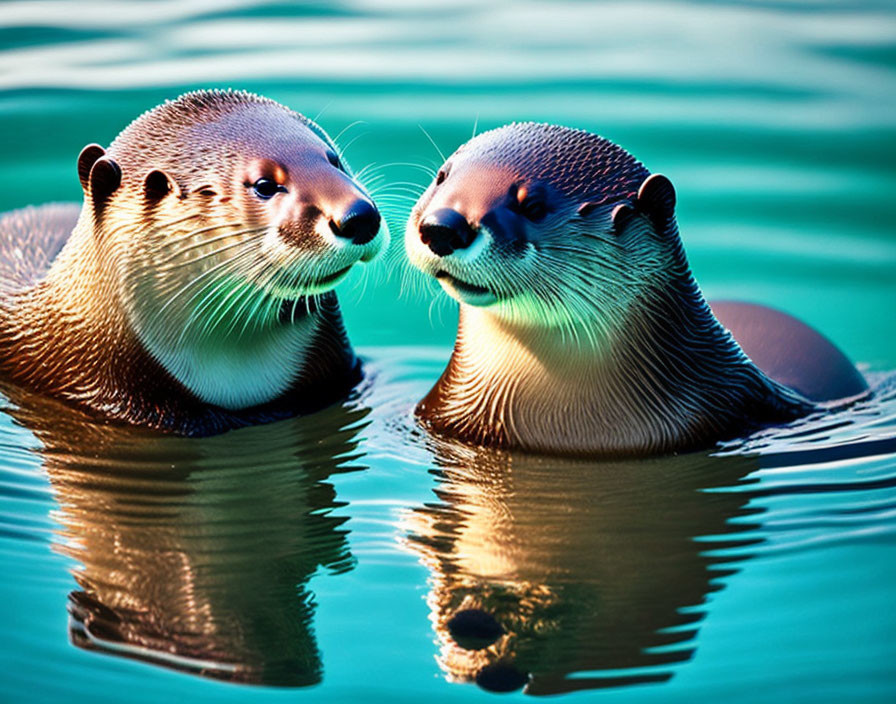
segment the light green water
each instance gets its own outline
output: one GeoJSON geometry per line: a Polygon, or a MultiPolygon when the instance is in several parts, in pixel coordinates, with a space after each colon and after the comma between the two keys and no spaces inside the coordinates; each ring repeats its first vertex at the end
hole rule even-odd
{"type": "MultiPolygon", "coordinates": [[[[457,310],[437,288],[403,274],[399,249],[353,275],[338,289],[350,337],[369,360],[370,387],[351,408],[202,441],[165,441],[85,423],[36,398],[12,399],[0,416],[0,559],[4,608],[0,697],[4,701],[462,701],[495,697],[467,680],[522,685],[532,694],[565,692],[569,701],[893,701],[896,697],[896,617],[891,605],[896,578],[896,411],[892,388],[853,412],[754,439],[747,453],[616,463],[559,462],[433,444],[414,429],[408,413],[445,366],[454,336],[457,310]],[[490,611],[506,633],[489,651],[454,643],[444,624],[464,605],[490,611]],[[78,624],[92,622],[92,640],[78,624]]],[[[46,2],[0,4],[0,210],[81,197],[74,161],[84,143],[108,143],[136,115],[191,88],[232,87],[259,92],[319,120],[356,170],[372,163],[382,178],[381,202],[396,242],[425,173],[474,133],[514,120],[546,121],[588,129],[619,143],[677,185],[681,231],[695,274],[710,298],[737,298],[778,306],[819,328],[872,374],[896,370],[896,12],[889,2],[457,3],[410,3],[46,2]]]]}

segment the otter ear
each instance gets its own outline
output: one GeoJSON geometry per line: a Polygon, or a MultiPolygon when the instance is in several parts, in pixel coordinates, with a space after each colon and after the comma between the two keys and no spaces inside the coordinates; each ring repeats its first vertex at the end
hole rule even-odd
{"type": "Polygon", "coordinates": [[[630,203],[623,203],[614,208],[611,216],[614,228],[617,235],[621,234],[626,227],[635,216],[636,212],[630,203]]]}
{"type": "MultiPolygon", "coordinates": [[[[626,202],[618,205],[613,208],[610,216],[614,231],[617,236],[621,235],[626,227],[637,213],[631,204],[626,202]]],[[[604,205],[602,203],[590,202],[586,202],[579,207],[577,212],[580,217],[585,218],[589,217],[596,211],[604,205]]]]}
{"type": "Polygon", "coordinates": [[[82,190],[86,193],[88,188],[91,169],[98,159],[105,155],[105,151],[99,144],[88,144],[82,150],[78,158],[77,169],[80,182],[82,186],[82,190]]]}
{"type": "Polygon", "coordinates": [[[577,213],[580,217],[586,218],[590,216],[600,205],[599,203],[591,202],[586,202],[579,206],[577,213]]]}
{"type": "Polygon", "coordinates": [[[675,220],[676,193],[670,180],[661,174],[651,174],[641,185],[637,196],[636,209],[644,214],[651,220],[657,233],[661,234],[666,232],[675,220]]]}
{"type": "Polygon", "coordinates": [[[180,189],[175,180],[162,170],[153,170],[147,174],[144,180],[144,195],[147,202],[152,203],[156,203],[160,201],[172,192],[176,197],[180,197],[180,189]]]}
{"type": "Polygon", "coordinates": [[[118,164],[113,160],[105,156],[96,160],[90,171],[89,178],[89,188],[94,207],[95,213],[99,214],[103,209],[111,196],[120,185],[122,173],[118,164]]]}

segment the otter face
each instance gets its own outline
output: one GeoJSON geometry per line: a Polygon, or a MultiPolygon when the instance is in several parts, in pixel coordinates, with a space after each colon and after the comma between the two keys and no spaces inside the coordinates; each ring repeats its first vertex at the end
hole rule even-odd
{"type": "Polygon", "coordinates": [[[463,305],[478,307],[509,322],[531,326],[590,327],[617,316],[637,290],[662,267],[654,238],[646,237],[645,227],[622,238],[612,222],[615,207],[632,203],[648,171],[625,151],[604,139],[582,131],[548,125],[526,123],[506,126],[483,134],[466,143],[448,159],[411,213],[406,232],[406,249],[412,264],[437,279],[445,291],[463,305]]]}
{"type": "Polygon", "coordinates": [[[93,202],[97,231],[102,233],[101,249],[132,327],[145,346],[172,374],[206,402],[236,409],[268,401],[283,392],[297,375],[314,340],[321,305],[335,306],[332,290],[357,262],[369,262],[382,248],[386,239],[378,210],[363,187],[353,179],[329,137],[315,123],[274,102],[245,93],[206,92],[189,94],[148,112],[126,128],[90,169],[85,190],[93,202]],[[114,164],[121,184],[111,190],[101,168],[104,163],[114,164]]]}
{"type": "MultiPolygon", "coordinates": [[[[385,236],[380,234],[381,219],[375,204],[342,164],[333,144],[320,128],[277,105],[250,104],[186,129],[180,139],[185,153],[143,163],[143,210],[138,219],[152,222],[142,239],[123,244],[147,259],[163,299],[167,291],[203,276],[266,293],[269,303],[291,302],[327,292],[345,277],[355,262],[372,260],[382,248],[385,236]]],[[[109,155],[115,157],[119,140],[126,143],[123,135],[110,149],[109,155]]],[[[124,158],[120,159],[124,175],[130,172],[124,158]]]]}

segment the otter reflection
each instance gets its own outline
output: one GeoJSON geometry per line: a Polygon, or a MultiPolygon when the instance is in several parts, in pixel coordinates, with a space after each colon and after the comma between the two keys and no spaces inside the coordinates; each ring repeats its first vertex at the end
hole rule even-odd
{"type": "Polygon", "coordinates": [[[313,630],[314,599],[306,583],[321,566],[337,572],[353,568],[342,518],[329,514],[338,503],[332,485],[323,482],[331,473],[358,470],[345,464],[357,458],[355,435],[367,411],[333,407],[316,415],[194,440],[152,435],[146,431],[96,424],[72,410],[32,396],[11,394],[19,407],[11,415],[34,432],[43,445],[41,452],[59,506],[58,550],[80,563],[72,573],[80,588],[69,595],[70,635],[75,646],[229,681],[284,686],[305,686],[321,681],[322,665],[313,630]]]}
{"type": "Polygon", "coordinates": [[[438,501],[410,513],[408,543],[431,571],[430,607],[440,650],[438,661],[450,680],[476,683],[488,690],[504,691],[522,688],[529,694],[546,694],[668,680],[675,664],[690,659],[705,596],[720,587],[719,578],[731,573],[731,566],[706,551],[745,544],[727,535],[752,527],[742,521],[732,526],[729,519],[748,515],[743,494],[703,490],[732,485],[755,468],[755,461],[741,457],[718,458],[700,454],[644,460],[592,463],[521,455],[444,443],[436,447],[439,469],[438,501]]]}

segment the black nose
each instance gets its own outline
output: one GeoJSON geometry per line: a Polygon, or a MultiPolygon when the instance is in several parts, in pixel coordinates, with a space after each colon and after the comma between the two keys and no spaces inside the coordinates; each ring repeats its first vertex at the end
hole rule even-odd
{"type": "Polygon", "coordinates": [[[350,240],[353,244],[360,245],[366,244],[374,238],[378,232],[381,219],[378,211],[373,204],[366,200],[356,200],[340,219],[330,221],[330,228],[336,236],[350,240]]]}
{"type": "Polygon", "coordinates": [[[470,225],[464,216],[451,208],[441,208],[427,215],[418,226],[422,242],[428,246],[434,253],[440,256],[445,256],[457,250],[469,247],[475,239],[477,233],[470,225]]]}

